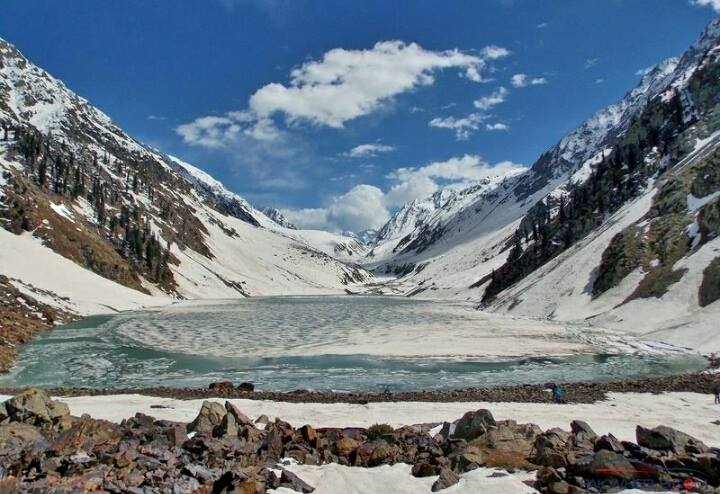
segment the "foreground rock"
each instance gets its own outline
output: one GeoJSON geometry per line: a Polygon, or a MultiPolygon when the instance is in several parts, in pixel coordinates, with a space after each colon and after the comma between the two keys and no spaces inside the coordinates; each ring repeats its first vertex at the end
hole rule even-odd
{"type": "Polygon", "coordinates": [[[396,429],[382,424],[367,428],[314,428],[308,425],[298,428],[277,418],[255,423],[231,403],[204,402],[196,418],[189,424],[160,420],[139,413],[119,424],[83,417],[71,417],[67,407],[37,390],[29,390],[0,405],[0,492],[38,492],[183,493],[187,492],[260,494],[281,487],[304,493],[314,492],[314,488],[282,465],[289,458],[309,466],[331,463],[357,467],[374,467],[399,463],[411,464],[412,476],[433,477],[432,492],[442,491],[460,482],[462,474],[480,467],[537,470],[535,488],[545,493],[613,492],[624,489],[712,491],[720,485],[720,455],[699,440],[668,427],[637,430],[637,444],[597,435],[587,423],[574,420],[569,431],[558,429],[543,431],[535,424],[519,424],[513,420],[496,421],[488,409],[469,412],[455,422],[442,425],[438,434],[431,434],[431,425],[406,426],[396,429]]]}

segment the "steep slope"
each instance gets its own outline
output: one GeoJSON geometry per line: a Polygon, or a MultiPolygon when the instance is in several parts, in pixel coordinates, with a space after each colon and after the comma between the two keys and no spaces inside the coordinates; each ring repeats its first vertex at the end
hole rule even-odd
{"type": "Polygon", "coordinates": [[[268,294],[342,292],[348,284],[364,281],[369,275],[360,268],[341,262],[308,244],[302,235],[288,235],[289,229],[282,227],[203,171],[181,160],[163,154],[132,139],[102,113],[43,70],[33,65],[13,46],[0,39],[0,222],[3,248],[0,252],[0,270],[19,291],[71,316],[166,303],[176,298],[227,297],[268,294]]]}
{"type": "MultiPolygon", "coordinates": [[[[666,60],[653,69],[621,101],[597,113],[553,146],[527,172],[506,178],[480,191],[459,208],[450,201],[422,219],[406,237],[376,246],[382,260],[369,258],[367,264],[380,273],[398,273],[404,276],[387,284],[385,290],[420,296],[451,296],[483,301],[485,309],[533,317],[572,320],[589,318],[595,324],[626,329],[658,327],[663,338],[680,342],[682,330],[694,331],[694,346],[711,340],[720,349],[720,340],[706,328],[717,308],[719,261],[715,260],[717,250],[714,239],[717,191],[713,181],[720,164],[712,158],[718,119],[720,20],[715,19],[682,57],[666,60]],[[653,312],[644,326],[638,325],[646,311],[653,312]],[[669,329],[682,324],[683,330],[669,329]],[[702,204],[701,210],[689,206],[702,204]]],[[[417,202],[395,216],[393,222],[406,215],[413,221],[417,202]]],[[[386,230],[400,231],[398,224],[388,224],[386,230]]]]}

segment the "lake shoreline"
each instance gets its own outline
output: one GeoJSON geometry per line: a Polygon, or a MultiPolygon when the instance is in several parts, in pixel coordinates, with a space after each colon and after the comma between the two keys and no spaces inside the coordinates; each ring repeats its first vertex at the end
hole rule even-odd
{"type": "MultiPolygon", "coordinates": [[[[227,387],[218,389],[198,388],[149,387],[139,388],[76,388],[54,387],[44,388],[50,395],[67,397],[127,395],[132,394],[186,400],[210,398],[243,399],[295,403],[340,403],[357,404],[391,402],[498,402],[543,403],[552,402],[547,386],[541,384],[468,388],[449,390],[428,390],[393,392],[363,392],[343,393],[305,390],[283,391],[244,391],[237,388],[227,387]]],[[[692,373],[650,378],[561,383],[566,392],[568,401],[575,403],[592,403],[605,400],[607,393],[640,393],[689,392],[709,394],[720,381],[720,375],[704,372],[692,373]]],[[[0,394],[15,395],[30,387],[0,387],[0,394]]]]}

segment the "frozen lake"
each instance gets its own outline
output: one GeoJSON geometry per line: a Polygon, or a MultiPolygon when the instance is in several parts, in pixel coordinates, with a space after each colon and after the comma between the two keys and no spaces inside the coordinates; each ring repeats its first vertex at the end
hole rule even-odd
{"type": "Polygon", "coordinates": [[[306,389],[348,391],[441,389],[480,386],[619,378],[627,376],[653,376],[703,368],[704,360],[662,345],[638,341],[622,335],[544,321],[512,318],[479,312],[468,304],[389,297],[319,296],[310,297],[272,297],[206,302],[188,302],[158,309],[91,317],[41,335],[23,348],[17,365],[10,374],[0,377],[1,386],[30,385],[92,387],[204,386],[217,380],[253,381],[259,389],[275,390],[306,389]]]}

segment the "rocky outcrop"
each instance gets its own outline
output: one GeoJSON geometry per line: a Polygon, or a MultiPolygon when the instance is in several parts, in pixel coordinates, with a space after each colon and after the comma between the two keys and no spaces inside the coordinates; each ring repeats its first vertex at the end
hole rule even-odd
{"type": "Polygon", "coordinates": [[[0,455],[5,481],[0,488],[15,492],[83,492],[88,491],[144,493],[149,492],[251,493],[258,494],[282,487],[303,493],[314,492],[314,488],[287,468],[288,458],[305,465],[336,464],[369,468],[400,463],[411,464],[411,474],[417,477],[432,477],[432,492],[442,491],[460,482],[463,474],[480,467],[537,470],[535,488],[544,493],[563,494],[586,492],[607,492],[634,488],[709,491],[720,486],[720,454],[695,438],[669,427],[637,428],[637,444],[618,440],[610,435],[598,437],[588,423],[573,420],[569,431],[558,429],[543,431],[535,424],[520,424],[512,420],[496,420],[488,410],[469,412],[453,423],[444,424],[436,435],[430,432],[439,424],[414,425],[395,428],[382,424],[367,428],[317,428],[307,425],[298,428],[278,418],[257,424],[230,402],[204,401],[196,418],[189,424],[156,419],[140,413],[117,424],[85,416],[72,418],[67,407],[37,390],[29,390],[0,405],[0,455]]]}

